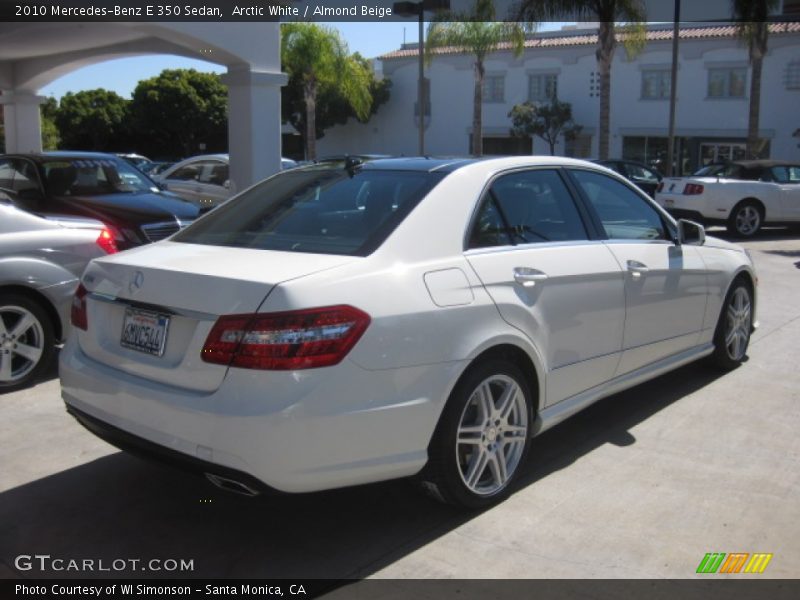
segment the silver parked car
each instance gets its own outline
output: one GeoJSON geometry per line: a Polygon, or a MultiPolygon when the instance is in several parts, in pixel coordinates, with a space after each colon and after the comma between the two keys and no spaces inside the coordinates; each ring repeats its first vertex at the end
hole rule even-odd
{"type": "Polygon", "coordinates": [[[26,386],[46,369],[52,358],[55,344],[64,340],[69,330],[71,301],[81,273],[91,259],[117,251],[112,235],[100,222],[72,219],[68,222],[56,222],[35,216],[9,205],[0,203],[0,393],[26,386]]]}
{"type": "MultiPolygon", "coordinates": [[[[166,169],[156,178],[164,188],[180,197],[193,203],[202,209],[212,208],[227,200],[232,194],[229,178],[229,154],[214,154],[196,156],[177,163],[166,169]]],[[[286,170],[294,167],[298,164],[291,159],[281,158],[281,169],[286,170]]]]}

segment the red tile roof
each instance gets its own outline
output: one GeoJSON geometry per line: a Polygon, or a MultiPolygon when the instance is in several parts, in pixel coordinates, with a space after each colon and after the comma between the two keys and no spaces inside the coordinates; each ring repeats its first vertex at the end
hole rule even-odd
{"type": "MultiPolygon", "coordinates": [[[[524,48],[547,48],[577,46],[596,45],[598,41],[598,35],[594,33],[578,33],[570,35],[534,37],[526,40],[524,48]]],[[[708,39],[732,37],[736,36],[735,25],[727,25],[697,26],[681,28],[679,35],[679,39],[708,39]]],[[[800,33],[800,22],[772,23],[769,30],[772,35],[786,33],[800,33]]],[[[415,43],[413,47],[396,50],[378,57],[381,60],[387,60],[418,56],[418,51],[415,43]]],[[[648,30],[646,36],[646,41],[668,41],[672,39],[672,28],[648,30]]],[[[449,55],[465,53],[461,48],[452,46],[435,49],[434,54],[449,55]]],[[[510,43],[499,44],[498,50],[502,51],[511,47],[510,43]]],[[[618,39],[623,39],[624,35],[617,34],[618,39]]]]}

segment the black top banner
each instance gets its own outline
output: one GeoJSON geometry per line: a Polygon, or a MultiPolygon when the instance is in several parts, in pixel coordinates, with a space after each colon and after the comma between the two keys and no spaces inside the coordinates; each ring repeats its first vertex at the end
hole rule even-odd
{"type": "MultiPolygon", "coordinates": [[[[0,0],[0,22],[253,22],[348,22],[369,21],[373,22],[402,21],[409,22],[418,20],[421,12],[426,21],[441,18],[452,21],[480,20],[517,21],[521,4],[545,6],[549,0],[493,0],[491,13],[481,12],[479,18],[475,17],[476,0],[187,0],[0,0]]],[[[683,21],[727,21],[731,19],[729,0],[711,0],[701,3],[690,3],[684,0],[683,21]]],[[[673,2],[661,0],[641,0],[646,20],[652,22],[670,21],[673,17],[673,2]]],[[[581,21],[586,15],[566,13],[553,21],[581,21]]],[[[769,17],[780,20],[779,13],[769,17]]]]}

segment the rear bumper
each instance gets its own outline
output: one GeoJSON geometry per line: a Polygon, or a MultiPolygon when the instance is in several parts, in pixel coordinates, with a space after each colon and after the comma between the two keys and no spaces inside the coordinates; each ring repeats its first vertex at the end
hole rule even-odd
{"type": "Polygon", "coordinates": [[[366,370],[347,360],[334,367],[292,372],[256,371],[231,368],[219,389],[211,393],[196,392],[142,379],[109,367],[85,355],[72,336],[60,355],[61,394],[69,410],[89,429],[119,447],[160,449],[149,456],[243,481],[242,473],[257,480],[261,486],[285,492],[309,492],[408,476],[417,473],[427,461],[427,446],[451,387],[465,365],[460,362],[377,371],[366,370]]]}
{"type": "Polygon", "coordinates": [[[65,400],[66,410],[82,425],[89,431],[98,437],[120,449],[143,458],[157,461],[182,470],[200,474],[210,474],[241,482],[254,490],[261,492],[277,492],[259,480],[244,472],[229,468],[175,451],[132,434],[98,419],[76,408],[65,400]]]}

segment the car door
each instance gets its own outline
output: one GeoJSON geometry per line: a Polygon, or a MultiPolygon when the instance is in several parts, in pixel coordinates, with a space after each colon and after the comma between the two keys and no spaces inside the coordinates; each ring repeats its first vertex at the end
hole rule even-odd
{"type": "Polygon", "coordinates": [[[580,169],[570,169],[570,173],[606,237],[605,243],[625,272],[625,302],[626,310],[622,354],[616,375],[622,375],[666,357],[691,348],[697,344],[702,329],[708,293],[708,283],[705,265],[696,247],[676,244],[674,227],[656,207],[625,183],[601,173],[580,169]]]}
{"type": "Polygon", "coordinates": [[[780,166],[772,167],[771,172],[778,189],[778,193],[780,198],[778,202],[781,208],[780,220],[795,222],[800,222],[800,166],[780,166]]]}
{"type": "Polygon", "coordinates": [[[201,173],[201,163],[197,162],[192,162],[176,169],[162,178],[162,184],[171,192],[185,199],[195,203],[199,202],[198,192],[199,188],[198,179],[201,173]]]}
{"type": "Polygon", "coordinates": [[[202,207],[209,206],[213,207],[225,201],[230,196],[229,185],[228,164],[222,161],[210,160],[200,163],[202,168],[198,177],[197,196],[202,207]]]}
{"type": "Polygon", "coordinates": [[[546,396],[542,404],[552,404],[600,384],[612,377],[619,359],[624,321],[624,284],[622,271],[613,255],[603,242],[593,238],[588,229],[585,209],[576,203],[559,169],[547,168],[511,172],[496,177],[484,195],[468,237],[466,257],[495,303],[504,320],[527,335],[538,349],[546,370],[546,396]]]}

